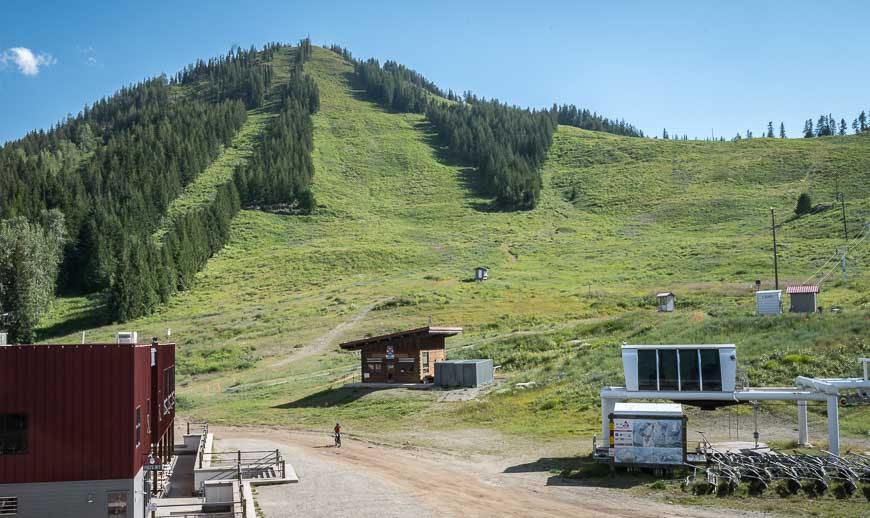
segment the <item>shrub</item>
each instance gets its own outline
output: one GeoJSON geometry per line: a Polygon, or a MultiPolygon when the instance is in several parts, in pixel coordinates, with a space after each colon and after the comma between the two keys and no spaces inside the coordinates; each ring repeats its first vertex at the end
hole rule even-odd
{"type": "Polygon", "coordinates": [[[812,209],[812,204],[811,199],[808,193],[801,193],[798,198],[796,207],[795,212],[798,216],[803,215],[809,213],[812,209]]]}

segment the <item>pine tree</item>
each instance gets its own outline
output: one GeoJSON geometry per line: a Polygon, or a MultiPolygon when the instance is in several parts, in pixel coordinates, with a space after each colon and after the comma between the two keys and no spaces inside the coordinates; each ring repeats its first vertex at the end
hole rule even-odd
{"type": "Polygon", "coordinates": [[[769,121],[767,128],[767,132],[766,137],[769,138],[774,138],[774,130],[772,121],[769,121]]]}
{"type": "Polygon", "coordinates": [[[668,133],[666,129],[663,129],[662,138],[666,140],[670,138],[669,137],[668,133]]]}
{"type": "Polygon", "coordinates": [[[858,118],[859,128],[860,132],[863,132],[867,130],[867,116],[864,110],[859,114],[858,118]]]}
{"type": "Polygon", "coordinates": [[[781,122],[780,127],[779,134],[779,138],[784,139],[786,138],[786,133],[784,125],[784,122],[781,122]]]}
{"type": "Polygon", "coordinates": [[[804,138],[810,138],[814,137],[814,135],[813,124],[812,119],[807,119],[805,122],[803,133],[804,138]]]}
{"type": "Polygon", "coordinates": [[[847,124],[844,118],[841,118],[839,129],[839,135],[843,136],[847,134],[847,128],[848,130],[847,124]]]}
{"type": "Polygon", "coordinates": [[[812,208],[812,204],[811,199],[808,193],[801,193],[798,198],[797,203],[795,210],[795,214],[799,216],[810,212],[812,208]]]}

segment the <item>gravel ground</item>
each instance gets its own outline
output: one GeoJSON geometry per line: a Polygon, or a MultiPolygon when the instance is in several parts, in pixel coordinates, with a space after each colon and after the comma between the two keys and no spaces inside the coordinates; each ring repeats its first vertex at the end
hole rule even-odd
{"type": "MultiPolygon", "coordinates": [[[[407,489],[369,473],[362,467],[337,464],[336,459],[343,452],[327,445],[330,437],[324,433],[324,447],[315,447],[290,444],[290,440],[278,442],[266,439],[236,438],[218,440],[219,449],[270,450],[279,448],[287,462],[293,465],[299,477],[299,483],[257,487],[256,499],[266,518],[291,517],[330,518],[349,517],[395,518],[412,516],[422,518],[433,516],[425,507],[424,503],[407,489]]],[[[350,447],[361,447],[358,445],[345,445],[344,452],[350,447]]]]}
{"type": "Polygon", "coordinates": [[[300,477],[297,484],[257,487],[257,500],[266,518],[299,516],[315,518],[372,517],[507,517],[580,516],[596,518],[630,517],[635,518],[683,517],[731,518],[760,515],[738,511],[676,506],[607,488],[582,486],[556,478],[533,457],[525,460],[486,455],[458,456],[421,448],[395,447],[347,438],[340,451],[330,445],[331,437],[324,433],[289,432],[272,428],[214,428],[220,450],[232,448],[266,450],[279,448],[300,477]]]}

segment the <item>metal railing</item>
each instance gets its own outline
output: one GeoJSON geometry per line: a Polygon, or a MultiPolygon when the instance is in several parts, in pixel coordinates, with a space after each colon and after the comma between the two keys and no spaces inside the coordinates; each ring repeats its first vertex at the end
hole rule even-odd
{"type": "MultiPolygon", "coordinates": [[[[172,518],[247,518],[244,497],[239,501],[210,503],[209,505],[220,506],[226,506],[231,508],[237,505],[241,505],[243,511],[215,511],[211,512],[201,511],[192,511],[188,512],[180,511],[171,514],[172,518]]],[[[191,504],[159,504],[156,509],[165,509],[185,507],[191,507],[191,504]]]]}
{"type": "Polygon", "coordinates": [[[235,466],[241,471],[262,471],[271,468],[279,470],[282,478],[286,478],[286,462],[282,457],[279,450],[265,450],[225,452],[211,452],[209,459],[213,467],[228,466],[235,466]]]}
{"type": "Polygon", "coordinates": [[[197,426],[197,425],[201,426],[201,430],[203,435],[208,433],[208,422],[192,422],[188,421],[186,424],[186,434],[190,436],[191,425],[197,426]]]}

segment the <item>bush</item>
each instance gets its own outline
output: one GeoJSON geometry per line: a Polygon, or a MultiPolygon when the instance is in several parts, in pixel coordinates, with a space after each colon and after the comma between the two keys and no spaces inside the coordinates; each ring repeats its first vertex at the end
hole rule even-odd
{"type": "Polygon", "coordinates": [[[811,199],[808,193],[801,193],[798,198],[796,207],[795,212],[798,216],[806,214],[812,211],[812,204],[811,199]]]}

